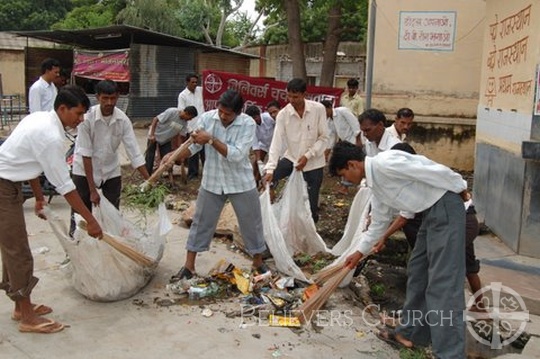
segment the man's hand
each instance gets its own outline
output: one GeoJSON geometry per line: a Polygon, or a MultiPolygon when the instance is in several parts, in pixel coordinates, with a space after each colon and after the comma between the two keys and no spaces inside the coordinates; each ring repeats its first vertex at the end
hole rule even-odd
{"type": "Polygon", "coordinates": [[[353,269],[357,266],[359,261],[362,259],[363,255],[363,254],[358,251],[355,252],[347,257],[345,261],[344,267],[348,267],[349,269],[353,269]]]}
{"type": "Polygon", "coordinates": [[[267,183],[270,184],[272,182],[273,178],[273,173],[269,173],[265,174],[262,178],[262,183],[266,185],[267,183]]]}
{"type": "Polygon", "coordinates": [[[88,235],[95,238],[100,239],[103,237],[103,233],[101,228],[97,221],[96,222],[95,220],[88,223],[87,224],[87,228],[86,228],[88,235]]]}
{"type": "Polygon", "coordinates": [[[149,134],[148,139],[151,143],[157,142],[156,141],[155,135],[150,135],[149,134]]]}
{"type": "Polygon", "coordinates": [[[326,162],[328,162],[331,151],[331,149],[327,149],[324,151],[325,161],[326,162]]]}
{"type": "Polygon", "coordinates": [[[384,249],[386,244],[386,238],[381,238],[373,247],[372,251],[375,253],[378,253],[384,249]]]}
{"type": "Polygon", "coordinates": [[[100,196],[97,190],[95,189],[90,192],[90,200],[94,205],[99,206],[100,202],[100,196]]]}
{"type": "Polygon", "coordinates": [[[308,161],[308,159],[304,156],[302,156],[298,161],[298,163],[296,167],[295,167],[297,171],[302,171],[306,165],[308,161]]]}
{"type": "Polygon", "coordinates": [[[35,202],[34,210],[36,215],[40,218],[46,220],[47,218],[43,212],[43,210],[47,204],[43,197],[41,200],[36,199],[35,202]]]}
{"type": "Polygon", "coordinates": [[[469,190],[465,190],[461,192],[460,195],[464,202],[466,202],[471,199],[471,194],[467,191],[469,190]]]}
{"type": "Polygon", "coordinates": [[[194,142],[202,145],[207,144],[212,137],[209,133],[203,130],[198,130],[192,132],[191,136],[194,142]]]}

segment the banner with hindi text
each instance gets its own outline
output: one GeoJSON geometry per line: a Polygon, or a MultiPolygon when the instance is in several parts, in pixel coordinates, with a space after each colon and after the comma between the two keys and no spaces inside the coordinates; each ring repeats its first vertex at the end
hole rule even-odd
{"type": "MultiPolygon", "coordinates": [[[[264,78],[252,77],[238,74],[222,72],[210,70],[203,70],[203,95],[205,111],[217,108],[217,102],[221,94],[230,88],[237,90],[242,96],[245,103],[245,107],[252,105],[258,106],[264,110],[269,101],[277,100],[283,108],[287,103],[287,92],[286,90],[287,82],[272,80],[264,78]]],[[[344,90],[335,88],[315,86],[307,86],[306,99],[317,101],[328,100],[333,101],[335,107],[339,106],[340,97],[344,90]]]]}

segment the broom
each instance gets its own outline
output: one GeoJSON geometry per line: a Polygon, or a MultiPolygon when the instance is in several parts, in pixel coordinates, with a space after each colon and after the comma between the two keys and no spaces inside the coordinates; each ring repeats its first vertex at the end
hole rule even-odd
{"type": "MultiPolygon", "coordinates": [[[[139,252],[127,245],[119,241],[107,233],[103,233],[102,240],[108,244],[119,252],[132,260],[138,264],[146,267],[150,267],[154,265],[154,261],[147,256],[139,252]]],[[[79,222],[79,227],[84,230],[87,230],[87,224],[84,220],[79,222]]]]}
{"type": "MultiPolygon", "coordinates": [[[[313,314],[321,308],[340,284],[350,272],[350,271],[356,269],[340,264],[335,264],[337,265],[330,266],[322,270],[312,277],[315,283],[323,286],[319,290],[297,309],[297,315],[300,322],[304,324],[312,318],[313,314]]],[[[362,258],[361,262],[366,260],[370,256],[372,252],[362,258]]]]}
{"type": "Polygon", "coordinates": [[[180,154],[183,150],[193,143],[191,136],[179,147],[173,152],[171,156],[166,163],[161,164],[156,170],[140,187],[142,191],[146,190],[160,178],[161,174],[170,167],[172,172],[172,165],[174,165],[176,159],[180,154]]]}
{"type": "Polygon", "coordinates": [[[308,321],[310,321],[314,313],[320,309],[326,302],[339,285],[352,269],[348,267],[342,266],[335,270],[332,276],[326,282],[324,286],[320,289],[297,309],[297,316],[300,322],[304,324],[308,321]]]}

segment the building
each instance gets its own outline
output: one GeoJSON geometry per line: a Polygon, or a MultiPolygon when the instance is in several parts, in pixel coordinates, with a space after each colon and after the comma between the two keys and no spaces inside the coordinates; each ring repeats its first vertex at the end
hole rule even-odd
{"type": "Polygon", "coordinates": [[[511,249],[520,254],[540,258],[540,95],[539,86],[540,24],[534,20],[540,18],[540,0],[486,0],[486,22],[482,32],[484,38],[479,101],[477,112],[475,187],[474,195],[479,213],[486,223],[511,249]]]}
{"type": "MultiPolygon", "coordinates": [[[[21,36],[50,41],[79,49],[92,50],[129,50],[129,88],[125,90],[126,112],[132,120],[151,118],[165,109],[176,106],[178,93],[185,88],[185,76],[191,73],[201,73],[205,68],[248,75],[250,60],[255,56],[215,47],[189,40],[128,25],[116,25],[107,27],[77,30],[27,31],[15,32],[21,36]]],[[[56,57],[60,60],[67,58],[51,49],[47,52],[34,50],[27,48],[25,85],[27,89],[37,76],[35,65],[45,57],[56,57]]],[[[71,69],[73,66],[73,57],[72,50],[68,50],[71,54],[71,69]]]]}

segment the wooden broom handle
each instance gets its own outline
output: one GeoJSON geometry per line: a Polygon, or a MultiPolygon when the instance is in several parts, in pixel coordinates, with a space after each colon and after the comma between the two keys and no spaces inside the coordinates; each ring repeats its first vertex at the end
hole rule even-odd
{"type": "Polygon", "coordinates": [[[160,177],[163,172],[166,171],[168,166],[173,165],[176,159],[180,154],[183,150],[193,143],[193,141],[191,137],[189,137],[184,143],[173,152],[171,156],[166,163],[160,165],[158,169],[152,174],[146,182],[147,182],[151,184],[155,183],[160,177]]]}

